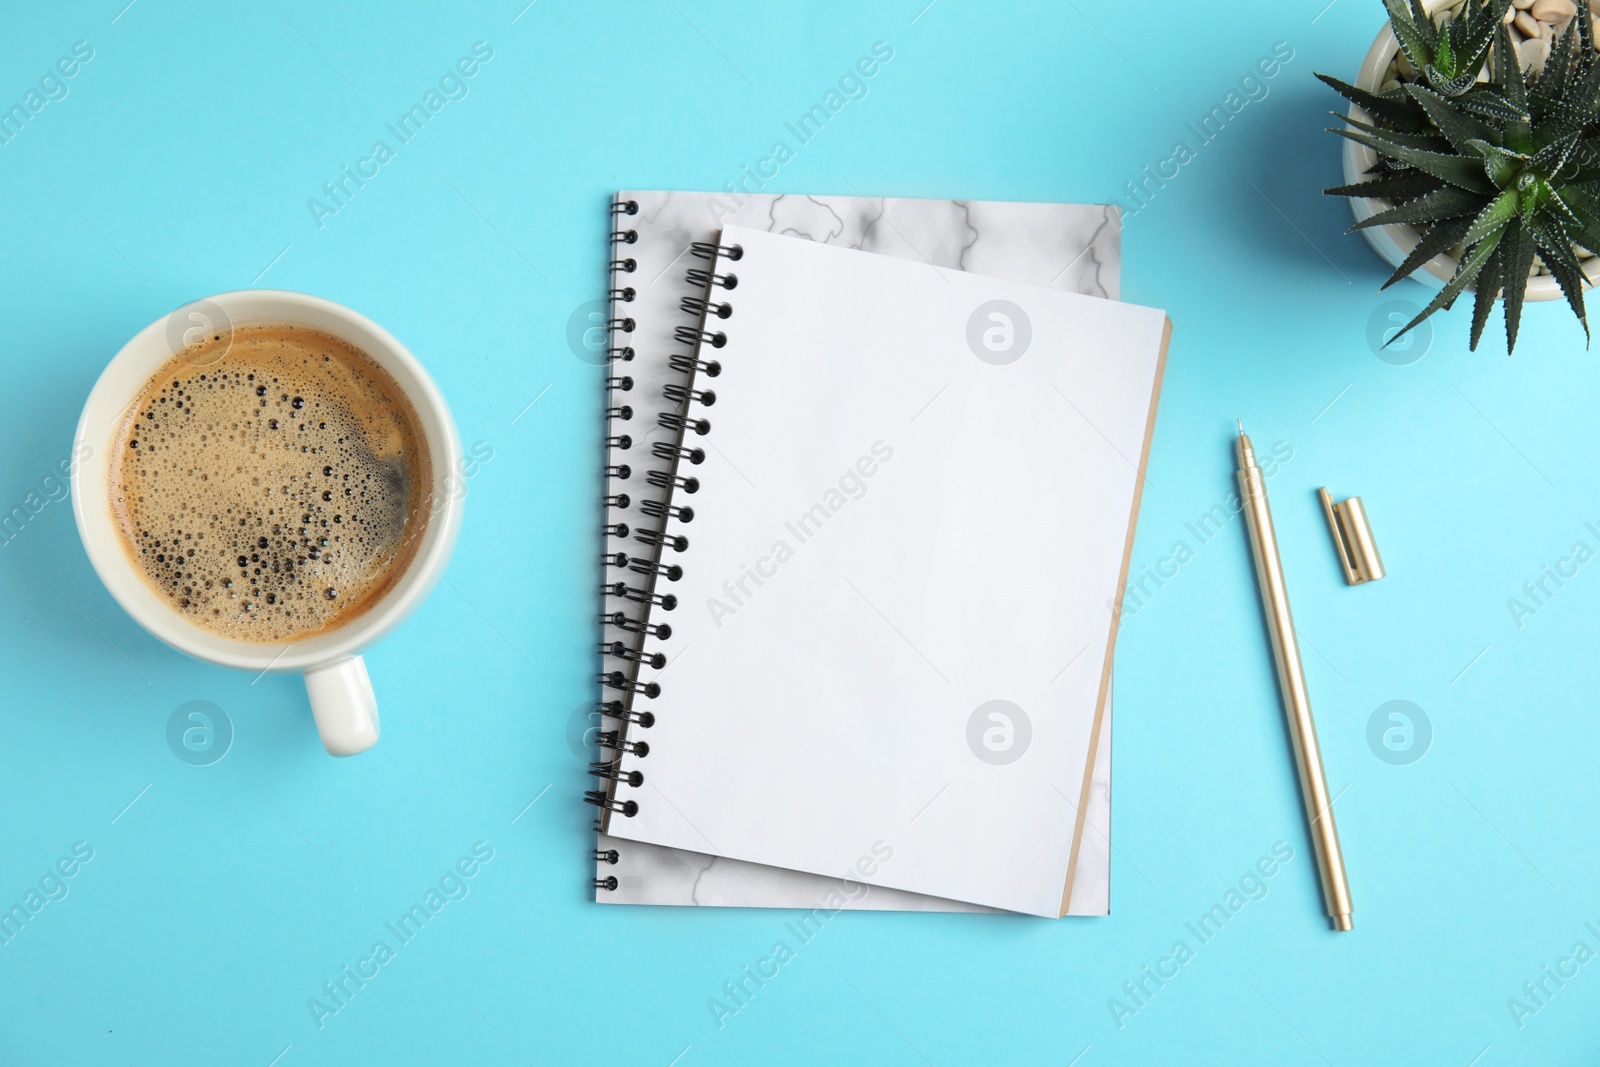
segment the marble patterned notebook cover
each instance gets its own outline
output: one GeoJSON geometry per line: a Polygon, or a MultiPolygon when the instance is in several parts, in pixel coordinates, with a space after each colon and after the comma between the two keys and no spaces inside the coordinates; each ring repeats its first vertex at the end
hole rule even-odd
{"type": "MultiPolygon", "coordinates": [[[[625,453],[613,446],[607,461],[612,472],[627,464],[629,478],[612,477],[608,494],[627,494],[631,507],[608,514],[607,555],[636,554],[643,548],[616,531],[616,522],[650,525],[640,508],[666,494],[645,480],[650,445],[671,435],[652,421],[664,385],[675,379],[667,355],[684,347],[673,338],[676,328],[689,322],[678,301],[694,291],[684,283],[692,242],[711,240],[722,224],[737,224],[954,269],[1115,299],[1120,289],[1120,216],[1115,206],[721,193],[626,191],[616,196],[612,319],[633,329],[613,331],[612,344],[631,348],[633,359],[614,362],[612,374],[632,378],[631,390],[610,402],[633,408],[629,421],[611,420],[610,437],[629,431],[630,447],[625,453]]],[[[616,862],[596,862],[596,881],[616,888],[596,888],[596,900],[606,903],[890,910],[983,911],[977,906],[870,884],[858,879],[834,878],[615,838],[601,832],[596,852],[616,862]]],[[[1111,714],[1108,700],[1096,754],[1069,914],[1102,915],[1109,911],[1111,714]]],[[[604,640],[633,643],[635,635],[607,625],[604,640]]],[[[596,717],[595,728],[614,729],[615,721],[596,717]]],[[[603,700],[618,695],[603,689],[603,700]]]]}

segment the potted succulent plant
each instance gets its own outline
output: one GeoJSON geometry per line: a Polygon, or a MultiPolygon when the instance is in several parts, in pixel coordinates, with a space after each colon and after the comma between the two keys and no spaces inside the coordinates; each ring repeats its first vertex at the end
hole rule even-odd
{"type": "Polygon", "coordinates": [[[1357,226],[1396,269],[1384,287],[1419,272],[1442,283],[1442,289],[1396,338],[1471,289],[1475,292],[1470,346],[1475,350],[1496,298],[1503,294],[1508,350],[1514,349],[1523,301],[1564,296],[1588,335],[1582,290],[1600,278],[1600,59],[1588,0],[1456,0],[1426,5],[1419,0],[1385,0],[1391,22],[1371,51],[1357,84],[1317,75],[1352,103],[1346,122],[1346,184],[1326,191],[1350,198],[1357,226]]]}

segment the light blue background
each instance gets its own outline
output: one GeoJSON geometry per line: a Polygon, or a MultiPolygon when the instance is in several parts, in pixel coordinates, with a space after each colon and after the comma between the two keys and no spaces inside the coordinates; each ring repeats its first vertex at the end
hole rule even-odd
{"type": "Polygon", "coordinates": [[[1146,5],[897,0],[742,6],[688,0],[485,2],[344,9],[296,0],[217,5],[111,1],[8,7],[0,40],[0,103],[9,106],[80,39],[95,56],[0,154],[0,315],[6,403],[0,426],[0,512],[21,505],[68,451],[78,411],[98,372],[127,337],[189,298],[254,284],[320,293],[382,321],[428,365],[452,403],[464,440],[494,449],[471,485],[465,526],[446,585],[368,659],[384,708],[385,738],[369,755],[337,762],[321,753],[297,678],[251,678],[190,661],[144,634],[106,594],[85,560],[67,502],[50,502],[0,549],[0,904],[10,906],[80,840],[95,856],[0,954],[0,1064],[154,1064],[924,1062],[928,1063],[1591,1063],[1600,1033],[1600,963],[1589,963],[1519,1029],[1506,1002],[1599,925],[1594,642],[1600,563],[1591,563],[1518,628],[1506,603],[1581,538],[1597,550],[1596,359],[1561,306],[1529,307],[1517,356],[1507,360],[1497,316],[1479,353],[1466,352],[1466,312],[1437,317],[1405,367],[1375,358],[1368,323],[1387,299],[1426,300],[1414,282],[1379,296],[1384,270],[1321,188],[1341,180],[1317,69],[1352,76],[1382,18],[1375,0],[1146,5]],[[603,289],[607,197],[614,188],[715,188],[757,159],[879,39],[895,57],[769,187],[784,191],[1076,201],[1116,199],[1281,40],[1295,57],[1125,228],[1124,298],[1169,309],[1175,327],[1133,567],[1154,566],[1232,486],[1231,420],[1294,450],[1271,484],[1357,910],[1353,935],[1327,932],[1239,521],[1209,542],[1121,630],[1117,666],[1113,916],[1104,920],[841,914],[720,1030],[706,1002],[786,934],[784,912],[595,907],[584,774],[566,739],[571,712],[591,696],[598,470],[596,373],[565,344],[568,315],[603,289]],[[495,854],[454,902],[319,1031],[306,1003],[479,840],[495,854]],[[454,102],[321,229],[305,204],[480,39],[495,54],[454,102]],[[1106,1002],[1156,960],[1278,840],[1296,857],[1119,1030],[1106,1002]],[[1391,576],[1373,587],[1344,587],[1313,494],[1320,484],[1364,497],[1391,576]],[[231,752],[209,768],[180,763],[164,740],[172,710],[195,698],[223,706],[237,731],[231,752]],[[1423,707],[1435,734],[1419,763],[1390,766],[1367,746],[1368,716],[1394,698],[1423,707]]]}

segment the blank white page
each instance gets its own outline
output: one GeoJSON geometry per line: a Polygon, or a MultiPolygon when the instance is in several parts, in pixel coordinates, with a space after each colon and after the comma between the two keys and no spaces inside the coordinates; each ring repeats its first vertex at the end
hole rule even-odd
{"type": "Polygon", "coordinates": [[[639,671],[662,692],[633,706],[655,713],[647,756],[625,755],[622,768],[645,778],[617,795],[638,801],[637,815],[610,819],[616,836],[1051,917],[1063,913],[1094,724],[1109,682],[1112,605],[1120,596],[1164,355],[1167,320],[1161,311],[968,274],[739,227],[725,227],[721,242],[743,249],[737,263],[719,257],[716,271],[738,275],[735,290],[711,290],[733,313],[706,321],[727,343],[700,353],[721,363],[721,375],[694,383],[716,393],[706,436],[687,435],[707,458],[678,472],[698,479],[697,492],[674,497],[694,518],[669,524],[690,546],[663,559],[683,566],[682,578],[655,585],[678,602],[650,619],[671,624],[664,668],[639,671]]]}

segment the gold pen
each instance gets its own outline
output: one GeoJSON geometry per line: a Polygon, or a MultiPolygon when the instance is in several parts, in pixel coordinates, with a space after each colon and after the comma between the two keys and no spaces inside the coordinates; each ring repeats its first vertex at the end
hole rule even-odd
{"type": "Polygon", "coordinates": [[[1325,777],[1263,475],[1240,421],[1237,443],[1238,480],[1287,720],[1327,912],[1336,931],[1352,930],[1352,906],[1344,865],[1325,777]]]}

